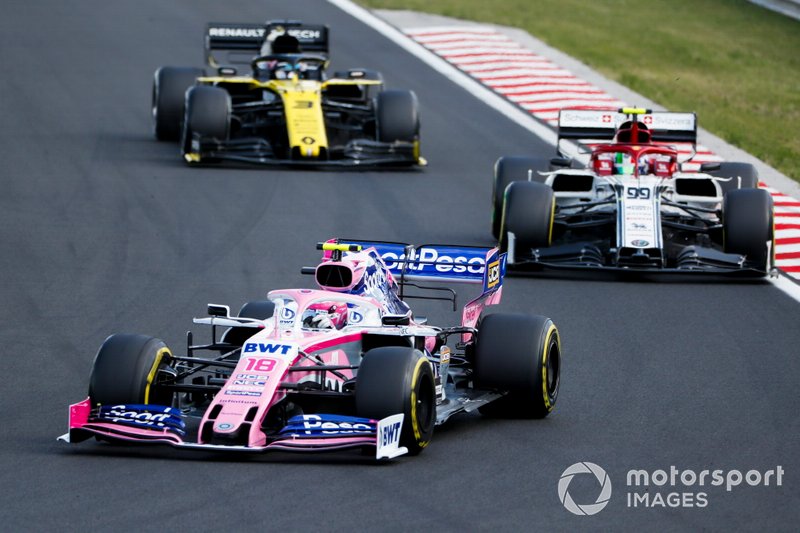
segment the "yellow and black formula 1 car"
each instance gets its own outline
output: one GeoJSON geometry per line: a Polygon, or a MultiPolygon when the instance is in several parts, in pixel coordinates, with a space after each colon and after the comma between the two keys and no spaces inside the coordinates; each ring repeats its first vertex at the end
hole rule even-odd
{"type": "Polygon", "coordinates": [[[155,72],[152,109],[155,135],[160,140],[179,140],[185,161],[191,164],[230,161],[259,164],[315,166],[421,166],[426,163],[420,155],[418,103],[414,92],[406,90],[384,90],[381,73],[364,69],[353,69],[334,73],[331,78],[325,73],[328,65],[327,27],[288,21],[262,24],[209,24],[206,37],[207,65],[216,72],[209,76],[202,68],[162,67],[155,72]]]}

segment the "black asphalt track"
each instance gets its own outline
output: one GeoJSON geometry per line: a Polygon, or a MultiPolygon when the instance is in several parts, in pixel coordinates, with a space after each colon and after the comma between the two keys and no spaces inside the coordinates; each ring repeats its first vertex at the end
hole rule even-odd
{"type": "MultiPolygon", "coordinates": [[[[159,448],[111,447],[92,442],[71,446],[54,441],[66,428],[67,404],[84,399],[93,354],[108,334],[125,331],[155,335],[180,352],[193,316],[203,316],[207,302],[240,305],[272,289],[310,284],[298,269],[317,260],[314,243],[332,236],[489,245],[490,170],[497,156],[514,153],[551,154],[553,150],[375,32],[322,0],[252,1],[137,1],[101,0],[21,2],[5,1],[0,18],[0,288],[0,341],[4,379],[0,425],[0,529],[5,531],[250,530],[575,530],[796,529],[800,519],[799,305],[769,284],[539,278],[507,280],[502,309],[551,315],[560,327],[564,349],[562,388],[556,411],[545,421],[490,420],[468,414],[437,430],[432,446],[419,456],[376,467],[357,456],[221,456],[159,448]],[[415,89],[421,104],[424,153],[431,165],[422,172],[338,172],[187,167],[180,162],[175,145],[157,143],[152,136],[149,112],[152,72],[160,65],[200,65],[203,33],[207,21],[254,21],[285,17],[330,24],[334,68],[370,67],[382,70],[390,87],[415,89]],[[773,469],[784,468],[781,487],[704,487],[709,505],[703,508],[627,508],[626,472],[631,469],[773,469]],[[593,517],[573,517],[559,502],[556,485],[565,467],[586,460],[606,468],[614,490],[607,508],[593,517]]],[[[586,476],[576,477],[569,491],[577,503],[593,503],[600,487],[586,476]]],[[[447,325],[459,320],[443,306],[424,306],[433,323],[447,325]]],[[[650,493],[697,492],[699,487],[650,487],[650,493]]]]}

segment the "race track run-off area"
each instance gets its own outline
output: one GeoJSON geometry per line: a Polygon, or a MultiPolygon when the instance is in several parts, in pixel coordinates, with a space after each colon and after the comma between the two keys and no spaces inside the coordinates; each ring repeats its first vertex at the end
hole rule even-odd
{"type": "MultiPolygon", "coordinates": [[[[555,128],[557,124],[559,110],[563,108],[610,109],[637,104],[618,99],[547,58],[535,53],[513,39],[491,27],[472,25],[468,26],[410,27],[401,29],[411,38],[490,89],[529,112],[534,117],[555,128]]],[[[762,181],[760,185],[772,193],[775,209],[776,251],[775,265],[790,277],[800,281],[800,201],[781,192],[762,181]]],[[[707,162],[722,161],[721,157],[698,143],[695,154],[687,168],[707,162]]],[[[691,154],[691,145],[678,146],[680,155],[687,159],[691,154]]]]}

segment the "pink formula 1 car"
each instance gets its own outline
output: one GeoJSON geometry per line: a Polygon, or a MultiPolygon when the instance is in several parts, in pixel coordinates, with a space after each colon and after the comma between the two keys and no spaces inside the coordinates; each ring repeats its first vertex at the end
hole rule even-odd
{"type": "Polygon", "coordinates": [[[94,360],[87,399],[70,406],[69,431],[61,440],[76,443],[94,436],[99,440],[167,444],[179,448],[231,451],[323,451],[350,448],[373,449],[378,459],[418,453],[430,443],[434,428],[456,413],[479,410],[483,413],[530,418],[546,417],[554,406],[558,394],[561,346],[557,327],[547,317],[516,314],[483,314],[484,308],[500,301],[506,256],[495,249],[454,246],[414,246],[396,243],[330,241],[318,246],[325,251],[320,265],[303,271],[314,275],[320,288],[269,291],[266,300],[247,303],[234,317],[227,306],[208,305],[209,316],[193,322],[211,326],[211,343],[197,344],[189,332],[186,355],[175,355],[161,340],[141,335],[115,334],[104,341],[94,360]],[[453,290],[429,285],[437,281],[482,283],[482,293],[463,307],[461,324],[454,327],[433,327],[413,315],[405,298],[444,299],[456,304],[453,290]],[[417,295],[406,294],[412,286],[417,295]]]}

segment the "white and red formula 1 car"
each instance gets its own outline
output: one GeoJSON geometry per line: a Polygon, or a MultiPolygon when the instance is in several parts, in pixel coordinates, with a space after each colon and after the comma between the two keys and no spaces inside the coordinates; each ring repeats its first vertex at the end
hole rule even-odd
{"type": "Polygon", "coordinates": [[[589,160],[584,168],[577,168],[579,162],[562,157],[548,160],[536,157],[503,156],[496,162],[492,196],[493,205],[492,232],[508,255],[508,271],[535,271],[544,269],[601,270],[631,273],[669,273],[761,277],[774,274],[774,205],[768,190],[758,188],[758,173],[751,164],[732,162],[696,164],[692,160],[696,148],[697,126],[695,113],[654,112],[636,107],[615,110],[561,109],[558,126],[559,154],[562,140],[578,141],[588,150],[589,160]],[[688,159],[680,160],[679,144],[692,146],[688,159]]]}

